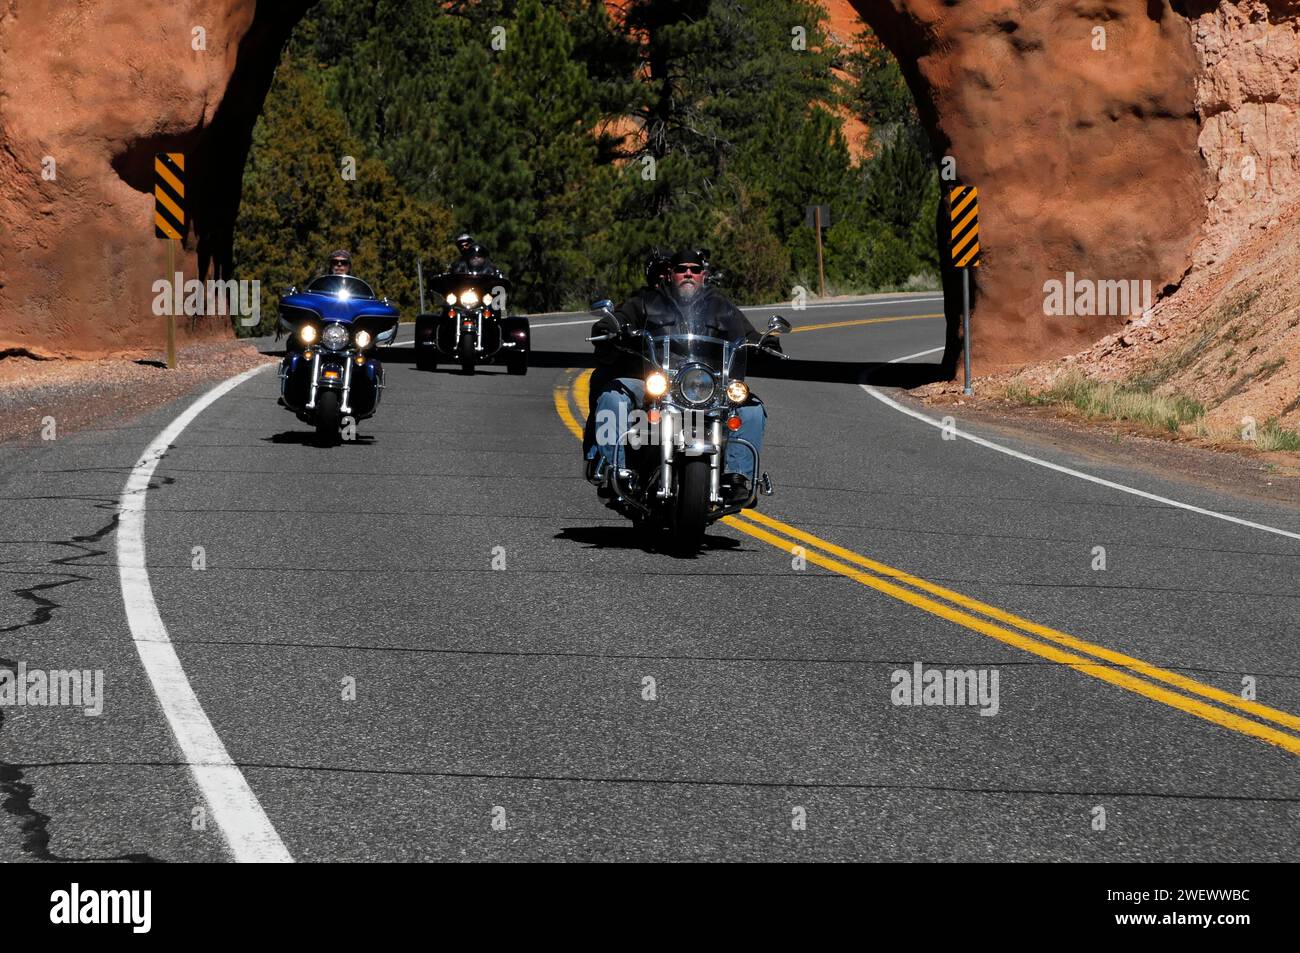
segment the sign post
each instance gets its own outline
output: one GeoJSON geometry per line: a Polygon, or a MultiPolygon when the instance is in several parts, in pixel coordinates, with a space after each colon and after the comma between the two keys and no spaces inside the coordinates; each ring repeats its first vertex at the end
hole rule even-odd
{"type": "Polygon", "coordinates": [[[813,205],[806,207],[806,223],[814,228],[816,237],[816,244],[819,279],[819,292],[821,297],[826,297],[826,288],[824,271],[822,237],[822,229],[828,227],[830,223],[830,210],[828,205],[813,205]]]}
{"type": "MultiPolygon", "coordinates": [[[[154,178],[155,207],[154,224],[155,237],[168,241],[168,269],[167,280],[169,284],[176,279],[175,264],[176,246],[182,239],[187,229],[187,218],[185,208],[185,157],[183,153],[155,153],[154,178]]],[[[177,367],[175,314],[169,313],[166,319],[166,363],[169,370],[177,367]]]]}
{"type": "Polygon", "coordinates": [[[970,269],[981,265],[978,216],[978,189],[972,186],[956,186],[951,189],[949,196],[951,231],[950,246],[952,263],[962,272],[963,302],[963,340],[964,380],[963,395],[973,395],[971,369],[970,300],[970,269]]]}

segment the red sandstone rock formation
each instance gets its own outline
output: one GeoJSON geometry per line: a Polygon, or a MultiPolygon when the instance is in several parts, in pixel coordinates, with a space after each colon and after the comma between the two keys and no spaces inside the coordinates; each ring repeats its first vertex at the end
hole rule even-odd
{"type": "MultiPolygon", "coordinates": [[[[252,0],[202,0],[181,4],[153,0],[84,4],[40,0],[0,6],[0,353],[14,349],[41,356],[101,356],[155,354],[162,342],[162,319],[153,316],[151,284],[167,271],[166,243],[153,237],[153,154],[158,151],[186,151],[193,226],[178,262],[187,276],[220,277],[229,262],[230,238],[250,134],[285,38],[307,5],[306,0],[259,4],[252,0]],[[202,27],[205,50],[196,50],[195,27],[202,27]],[[48,158],[53,160],[54,179],[44,178],[48,158]]],[[[181,336],[230,336],[229,322],[206,318],[193,327],[182,317],[181,336]]]]}
{"type": "MultiPolygon", "coordinates": [[[[1179,283],[1193,262],[1211,259],[1256,221],[1267,223],[1269,201],[1283,206],[1296,180],[1296,4],[1291,0],[1024,0],[856,0],[851,4],[898,55],[938,152],[955,158],[961,180],[980,186],[986,266],[978,273],[976,361],[986,368],[1075,351],[1123,324],[1123,317],[1055,318],[1043,315],[1043,283],[1068,271],[1094,279],[1150,279],[1157,290],[1179,283]],[[1249,149],[1265,184],[1239,185],[1232,167],[1249,149]],[[1096,28],[1105,29],[1105,49],[1093,48],[1096,28]]],[[[184,256],[187,274],[220,275],[229,263],[230,234],[248,137],[285,38],[308,1],[207,0],[70,5],[52,0],[29,0],[0,10],[0,352],[15,348],[50,356],[151,352],[159,336],[159,320],[149,312],[151,283],[165,270],[165,249],[151,235],[151,156],[163,148],[188,151],[195,225],[184,256]],[[206,28],[207,52],[191,49],[193,27],[206,28]],[[40,177],[45,155],[57,160],[57,180],[40,177]]]]}

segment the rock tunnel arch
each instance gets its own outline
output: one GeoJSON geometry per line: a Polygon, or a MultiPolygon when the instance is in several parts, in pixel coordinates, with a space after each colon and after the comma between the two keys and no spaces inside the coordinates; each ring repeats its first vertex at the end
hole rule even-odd
{"type": "MultiPolygon", "coordinates": [[[[1043,280],[1065,274],[1150,278],[1158,288],[1177,282],[1187,269],[1206,215],[1205,163],[1198,151],[1196,80],[1201,67],[1188,18],[1211,15],[1216,4],[1198,0],[1195,10],[1177,9],[1167,0],[1081,0],[1066,7],[1043,0],[853,0],[851,5],[898,58],[936,155],[954,157],[961,180],[981,186],[986,266],[981,270],[976,359],[982,368],[1068,353],[1115,329],[1115,317],[1052,322],[1041,314],[1043,280]],[[1107,33],[1106,51],[1090,50],[1096,27],[1107,33]]],[[[188,274],[227,278],[244,160],[281,51],[312,0],[213,0],[182,6],[144,0],[108,11],[103,5],[55,10],[52,3],[10,7],[0,24],[0,348],[49,356],[137,354],[153,341],[148,314],[125,303],[143,301],[165,258],[158,242],[141,240],[151,226],[152,153],[173,148],[191,155],[192,231],[186,244],[188,274]],[[43,181],[38,172],[45,154],[61,155],[59,180],[43,181]],[[201,58],[191,51],[191,28],[205,22],[208,48],[201,58]]],[[[948,363],[956,361],[955,340],[950,333],[948,363]]]]}

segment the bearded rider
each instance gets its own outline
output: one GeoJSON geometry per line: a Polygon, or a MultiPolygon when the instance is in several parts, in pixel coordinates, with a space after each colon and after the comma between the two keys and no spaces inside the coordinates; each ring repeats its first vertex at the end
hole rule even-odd
{"type": "MultiPolygon", "coordinates": [[[[761,336],[739,309],[707,282],[710,272],[707,252],[695,248],[680,250],[667,261],[655,256],[647,267],[647,287],[621,304],[613,314],[622,333],[640,329],[656,336],[687,333],[702,334],[732,342],[757,342],[761,336]]],[[[584,440],[589,479],[600,484],[602,496],[613,496],[609,483],[609,467],[618,467],[620,484],[630,486],[636,475],[625,468],[624,445],[604,442],[598,421],[628,421],[633,410],[644,407],[644,360],[616,346],[617,342],[597,344],[597,366],[591,382],[588,424],[584,440]]],[[[744,446],[734,442],[727,448],[723,481],[728,495],[734,498],[748,497],[754,477],[754,457],[744,446]]],[[[752,396],[737,410],[742,424],[734,436],[749,441],[760,453],[767,415],[762,402],[752,396]]],[[[598,324],[595,334],[606,330],[598,324]]]]}

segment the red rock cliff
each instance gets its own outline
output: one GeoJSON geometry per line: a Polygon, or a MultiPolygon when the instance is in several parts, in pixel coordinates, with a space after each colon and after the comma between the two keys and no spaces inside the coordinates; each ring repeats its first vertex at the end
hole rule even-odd
{"type": "MultiPolygon", "coordinates": [[[[193,0],[183,3],[149,1],[71,4],[58,0],[0,4],[0,352],[17,349],[43,356],[100,356],[156,352],[162,339],[161,320],[152,314],[152,283],[167,272],[166,243],[152,237],[153,154],[158,151],[186,151],[192,227],[178,263],[188,276],[220,277],[229,260],[230,237],[249,138],[285,38],[307,5],[306,0],[260,4],[252,0],[193,0]]],[[[229,321],[202,320],[193,328],[186,317],[178,323],[182,335],[229,335],[229,321]]]]}

